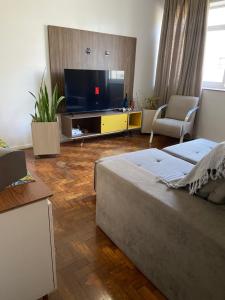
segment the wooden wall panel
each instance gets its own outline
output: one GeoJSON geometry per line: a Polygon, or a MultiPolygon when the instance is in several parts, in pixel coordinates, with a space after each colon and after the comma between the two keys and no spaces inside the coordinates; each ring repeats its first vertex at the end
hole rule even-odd
{"type": "Polygon", "coordinates": [[[136,38],[108,34],[60,27],[52,26],[48,26],[49,50],[50,64],[51,82],[53,87],[57,83],[62,94],[64,94],[64,68],[79,69],[91,69],[102,70],[106,69],[117,70],[125,70],[125,89],[130,99],[133,95],[133,87],[136,49],[136,38]],[[87,55],[85,51],[87,47],[91,48],[91,55],[87,55]],[[111,51],[109,56],[105,55],[105,50],[111,51]]]}

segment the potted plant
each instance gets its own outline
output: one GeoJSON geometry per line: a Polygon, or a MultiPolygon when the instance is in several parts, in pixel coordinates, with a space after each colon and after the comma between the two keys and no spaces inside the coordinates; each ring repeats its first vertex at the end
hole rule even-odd
{"type": "Polygon", "coordinates": [[[159,97],[149,97],[144,99],[144,104],[142,120],[142,127],[141,132],[144,133],[150,133],[152,128],[152,124],[158,105],[159,97]]]}
{"type": "Polygon", "coordinates": [[[46,84],[43,76],[37,97],[33,93],[29,92],[35,99],[35,111],[32,115],[32,125],[31,123],[32,133],[33,147],[34,155],[41,155],[60,154],[60,137],[59,124],[57,118],[57,109],[60,103],[64,100],[64,96],[59,97],[58,88],[56,84],[54,88],[51,99],[50,99],[46,84]]]}

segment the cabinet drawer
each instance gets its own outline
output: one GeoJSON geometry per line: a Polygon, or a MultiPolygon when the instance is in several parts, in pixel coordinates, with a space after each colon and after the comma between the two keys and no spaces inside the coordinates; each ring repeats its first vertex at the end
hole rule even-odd
{"type": "Polygon", "coordinates": [[[115,115],[110,115],[102,116],[101,119],[101,133],[106,133],[123,131],[127,129],[127,123],[128,121],[127,114],[117,114],[115,115]]]}

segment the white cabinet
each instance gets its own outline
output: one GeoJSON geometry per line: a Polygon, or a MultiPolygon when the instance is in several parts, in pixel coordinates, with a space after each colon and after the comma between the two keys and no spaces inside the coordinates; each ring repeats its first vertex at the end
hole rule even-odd
{"type": "Polygon", "coordinates": [[[53,291],[56,287],[55,259],[53,230],[52,221],[52,209],[50,201],[45,199],[4,212],[0,213],[0,299],[5,300],[35,300],[44,296],[53,291]]]}

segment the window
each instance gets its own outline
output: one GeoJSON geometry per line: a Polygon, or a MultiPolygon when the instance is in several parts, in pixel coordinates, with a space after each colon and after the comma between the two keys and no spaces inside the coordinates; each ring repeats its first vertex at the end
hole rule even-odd
{"type": "Polygon", "coordinates": [[[208,88],[221,89],[225,89],[225,1],[214,1],[210,3],[209,15],[208,20],[208,29],[206,43],[205,55],[204,59],[203,80],[203,87],[208,88]]]}

